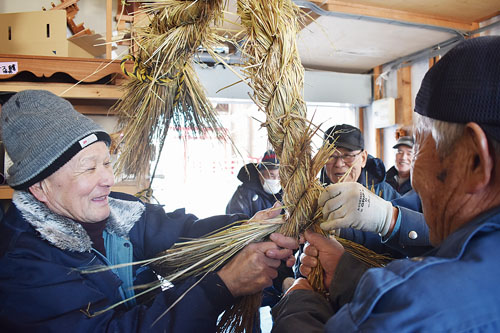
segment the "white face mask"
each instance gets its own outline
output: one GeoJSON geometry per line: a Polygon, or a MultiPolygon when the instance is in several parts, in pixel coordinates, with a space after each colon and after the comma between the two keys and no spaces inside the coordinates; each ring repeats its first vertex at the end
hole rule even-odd
{"type": "Polygon", "coordinates": [[[280,180],[268,179],[264,179],[264,181],[263,188],[266,193],[273,194],[277,194],[281,189],[281,187],[280,180]]]}

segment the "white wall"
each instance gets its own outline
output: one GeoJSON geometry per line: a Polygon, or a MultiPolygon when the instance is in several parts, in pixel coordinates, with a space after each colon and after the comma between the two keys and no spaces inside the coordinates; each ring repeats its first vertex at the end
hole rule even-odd
{"type": "MultiPolygon", "coordinates": [[[[500,25],[497,25],[490,30],[483,33],[481,34],[484,35],[492,35],[496,36],[500,35],[500,25]]],[[[500,21],[500,15],[497,16],[492,18],[482,23],[480,26],[483,27],[500,21]]]]}
{"type": "MultiPolygon", "coordinates": [[[[362,74],[350,74],[320,71],[306,71],[304,79],[304,93],[303,97],[306,102],[317,104],[322,103],[336,103],[358,105],[367,105],[371,103],[371,76],[362,74]]],[[[251,89],[244,83],[233,84],[241,79],[232,71],[221,66],[209,67],[196,65],[196,69],[197,73],[206,90],[209,97],[236,100],[242,102],[252,102],[249,96],[251,89]]],[[[238,73],[241,73],[237,67],[232,68],[238,73]]]]}

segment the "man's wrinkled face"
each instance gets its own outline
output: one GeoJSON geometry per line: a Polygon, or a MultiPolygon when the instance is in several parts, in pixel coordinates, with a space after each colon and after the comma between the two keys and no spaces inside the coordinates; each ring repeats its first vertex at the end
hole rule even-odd
{"type": "Polygon", "coordinates": [[[327,162],[325,166],[325,171],[327,176],[333,183],[337,183],[341,178],[345,182],[356,182],[360,177],[362,168],[366,165],[367,153],[365,150],[357,150],[353,151],[340,147],[336,149],[327,162]]]}
{"type": "Polygon", "coordinates": [[[410,147],[405,145],[401,145],[397,147],[395,167],[400,174],[404,175],[408,175],[410,171],[412,158],[413,158],[413,149],[410,147]]]}
{"type": "Polygon", "coordinates": [[[43,201],[50,210],[58,214],[80,222],[92,223],[99,222],[105,219],[109,216],[110,212],[108,201],[108,197],[111,187],[114,183],[114,177],[107,145],[103,142],[97,142],[83,149],[57,171],[39,183],[44,195],[43,201]]]}
{"type": "Polygon", "coordinates": [[[440,157],[437,150],[435,141],[431,135],[423,136],[417,133],[414,148],[414,156],[412,166],[412,176],[411,178],[412,186],[421,198],[423,211],[426,222],[429,227],[431,245],[438,246],[450,233],[452,229],[456,214],[460,210],[463,203],[463,191],[461,191],[461,179],[463,178],[465,169],[460,163],[460,156],[462,152],[454,151],[444,158],[440,157]]]}

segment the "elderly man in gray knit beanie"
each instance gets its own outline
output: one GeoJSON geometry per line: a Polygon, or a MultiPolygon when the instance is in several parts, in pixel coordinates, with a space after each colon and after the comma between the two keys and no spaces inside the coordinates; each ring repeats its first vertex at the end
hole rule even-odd
{"type": "Polygon", "coordinates": [[[41,180],[46,178],[56,171],[80,151],[94,143],[102,141],[109,146],[111,140],[108,134],[94,122],[76,111],[69,102],[62,98],[58,98],[50,92],[42,90],[28,90],[16,94],[3,106],[1,115],[2,139],[13,164],[8,171],[9,176],[8,184],[15,189],[25,189],[41,180]]]}
{"type": "MultiPolygon", "coordinates": [[[[218,271],[209,273],[202,278],[191,277],[165,290],[151,267],[143,265],[131,265],[131,262],[148,261],[180,240],[199,237],[249,217],[241,215],[228,215],[199,219],[183,210],[166,213],[161,206],[142,203],[135,197],[121,193],[110,193],[114,180],[109,151],[110,136],[92,120],[75,111],[69,102],[47,91],[28,90],[17,93],[3,105],[1,116],[2,138],[13,163],[9,170],[8,184],[15,189],[12,204],[0,225],[0,326],[4,331],[99,332],[215,332],[218,316],[241,296],[254,294],[271,285],[282,259],[288,262],[290,267],[293,263],[293,251],[298,245],[295,240],[279,234],[271,234],[272,241],[250,244],[238,253],[218,271]],[[140,298],[135,294],[136,286],[155,285],[156,291],[140,298]],[[85,274],[82,270],[91,266],[110,267],[95,273],[85,274]]],[[[269,218],[280,212],[267,212],[269,218]]]]}

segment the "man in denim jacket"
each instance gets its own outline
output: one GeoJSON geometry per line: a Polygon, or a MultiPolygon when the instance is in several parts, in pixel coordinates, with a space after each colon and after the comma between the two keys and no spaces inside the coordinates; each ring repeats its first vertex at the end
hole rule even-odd
{"type": "MultiPolygon", "coordinates": [[[[498,282],[500,240],[500,36],[491,36],[466,40],[447,53],[425,76],[416,99],[415,112],[415,156],[413,164],[412,185],[421,198],[424,216],[429,229],[430,241],[436,248],[422,256],[393,261],[384,268],[368,269],[347,253],[339,243],[315,233],[306,232],[305,237],[309,244],[302,259],[301,273],[307,276],[320,260],[324,271],[325,285],[330,291],[329,300],[314,292],[305,278],[298,280],[273,311],[275,322],[274,332],[306,331],[311,332],[351,332],[355,331],[404,332],[466,332],[500,332],[500,286],[498,282]]],[[[328,203],[329,193],[325,192],[322,202],[328,203]]]]}

